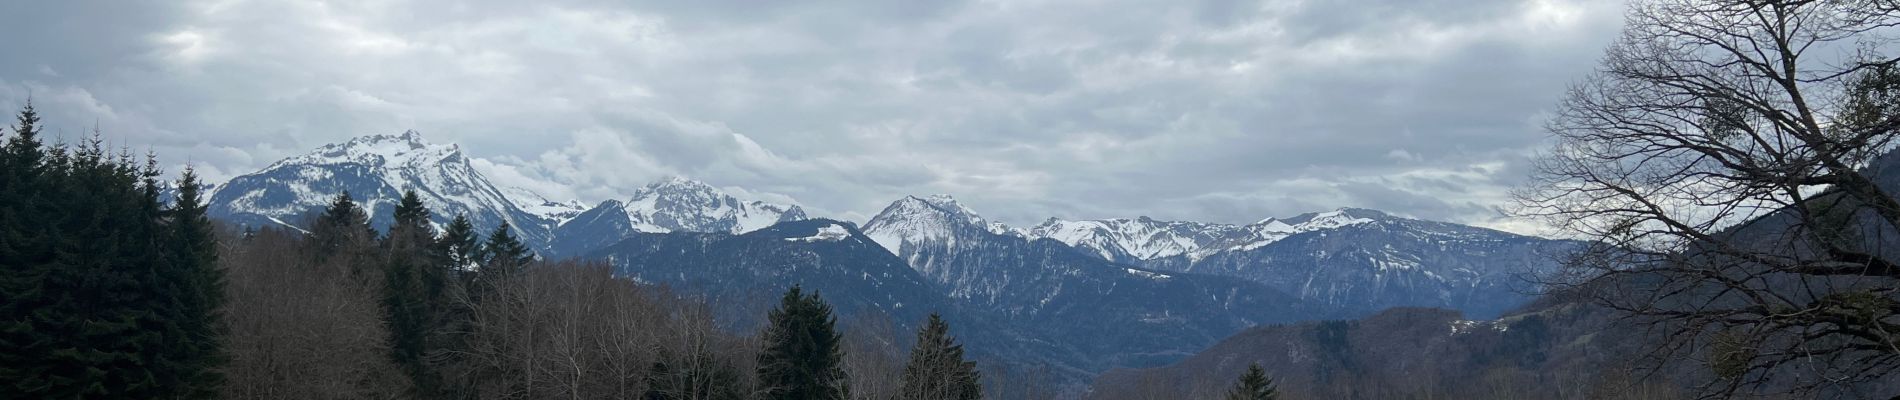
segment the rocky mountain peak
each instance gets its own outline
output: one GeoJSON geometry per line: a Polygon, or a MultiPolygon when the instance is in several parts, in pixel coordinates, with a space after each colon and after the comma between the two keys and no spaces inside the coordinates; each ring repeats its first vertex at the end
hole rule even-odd
{"type": "Polygon", "coordinates": [[[460,214],[469,217],[479,230],[489,230],[505,222],[514,227],[517,234],[536,246],[547,246],[549,231],[561,218],[577,213],[575,204],[550,201],[527,189],[498,187],[472,166],[457,145],[429,143],[418,131],[409,130],[402,133],[359,136],[345,141],[324,145],[306,153],[281,160],[259,171],[233,178],[212,196],[210,214],[248,226],[297,226],[303,219],[325,208],[334,197],[347,191],[368,211],[374,224],[387,225],[390,210],[405,191],[416,191],[431,210],[438,226],[460,214]]]}

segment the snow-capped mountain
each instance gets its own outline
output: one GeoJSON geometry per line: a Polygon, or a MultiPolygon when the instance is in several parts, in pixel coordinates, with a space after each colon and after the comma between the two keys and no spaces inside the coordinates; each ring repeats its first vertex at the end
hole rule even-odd
{"type": "Polygon", "coordinates": [[[549,233],[565,212],[565,207],[526,190],[499,188],[475,169],[456,144],[431,144],[413,130],[397,135],[376,135],[353,138],[347,142],[325,145],[310,152],[281,160],[259,171],[234,178],[224,184],[210,197],[210,216],[249,226],[286,226],[301,229],[305,219],[323,210],[336,196],[347,191],[370,215],[373,225],[381,229],[391,223],[393,209],[405,190],[415,190],[433,213],[432,220],[442,226],[457,215],[465,215],[483,232],[507,222],[525,242],[544,249],[550,241],[549,233]],[[522,204],[542,204],[529,209],[522,204]]]}
{"type": "Polygon", "coordinates": [[[1160,221],[1146,217],[1071,221],[1053,218],[1025,231],[1029,237],[1053,239],[1094,253],[1105,259],[1128,263],[1182,256],[1197,260],[1206,256],[1226,251],[1258,248],[1297,233],[1335,228],[1369,222],[1385,214],[1372,210],[1344,208],[1335,211],[1320,213],[1311,213],[1285,219],[1269,218],[1250,225],[1239,225],[1182,221],[1160,221]]]}
{"type": "Polygon", "coordinates": [[[903,255],[902,248],[907,243],[943,242],[954,246],[959,237],[969,237],[986,233],[1015,236],[1023,235],[999,223],[989,222],[958,202],[949,195],[938,194],[921,198],[909,196],[894,202],[865,224],[864,229],[868,236],[894,254],[903,255]]]}
{"type": "Polygon", "coordinates": [[[672,177],[640,187],[628,200],[607,200],[591,209],[574,215],[553,231],[559,242],[554,247],[556,254],[577,256],[614,243],[635,233],[696,232],[727,233],[737,234],[758,230],[782,221],[804,220],[808,218],[800,206],[739,199],[705,183],[681,177],[672,177]]]}
{"type": "Polygon", "coordinates": [[[1171,360],[1251,325],[1336,316],[1331,310],[1302,301],[1265,285],[1241,279],[1200,274],[1158,271],[1108,261],[1054,240],[1037,239],[988,221],[945,195],[922,198],[908,197],[896,201],[864,225],[864,234],[889,250],[964,306],[1072,345],[1086,359],[1084,368],[1140,367],[1171,360]]]}
{"type": "Polygon", "coordinates": [[[1576,242],[1546,239],[1457,224],[1402,218],[1374,210],[1347,208],[1286,218],[1269,219],[1242,227],[1247,233],[1239,238],[1184,254],[1128,261],[1132,264],[1163,271],[1192,272],[1237,277],[1263,283],[1310,301],[1369,312],[1396,306],[1453,308],[1484,319],[1526,303],[1538,289],[1532,282],[1538,275],[1553,272],[1562,256],[1581,244],[1576,242]]]}
{"type": "Polygon", "coordinates": [[[640,232],[673,232],[677,231],[743,233],[764,228],[782,221],[800,220],[808,218],[799,206],[740,199],[702,182],[675,176],[648,185],[636,191],[625,204],[631,226],[640,232]]]}
{"type": "Polygon", "coordinates": [[[922,256],[930,246],[961,250],[966,242],[992,235],[1015,235],[1030,240],[1050,239],[1094,257],[1159,273],[1198,273],[1247,279],[1332,308],[1362,312],[1404,306],[1453,308],[1478,317],[1490,317],[1528,301],[1536,288],[1527,281],[1556,267],[1558,258],[1577,243],[1544,239],[1461,225],[1400,218],[1376,210],[1348,208],[1281,218],[1270,218],[1246,225],[1161,221],[1148,218],[1071,221],[1053,218],[1029,229],[1018,230],[991,223],[942,195],[923,199],[909,197],[892,204],[865,225],[865,233],[926,275],[937,277],[965,295],[992,295],[982,291],[994,289],[968,276],[943,276],[943,261],[922,256]]]}
{"type": "Polygon", "coordinates": [[[1126,263],[1195,253],[1227,243],[1239,242],[1256,238],[1251,231],[1236,225],[1190,222],[1162,221],[1142,217],[1134,219],[1112,219],[1072,221],[1052,218],[1028,230],[1029,237],[1052,239],[1093,253],[1104,259],[1126,263]]]}

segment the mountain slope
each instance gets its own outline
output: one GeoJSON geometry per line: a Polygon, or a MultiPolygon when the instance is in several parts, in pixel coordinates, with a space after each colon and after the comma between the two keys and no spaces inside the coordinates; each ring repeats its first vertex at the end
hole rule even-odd
{"type": "Polygon", "coordinates": [[[1161,368],[1110,371],[1099,376],[1087,398],[1109,400],[1163,397],[1214,398],[1251,364],[1262,366],[1284,394],[1298,398],[1387,399],[1477,398],[1492,399],[1544,398],[1548,399],[1635,398],[1656,393],[1656,386],[1631,386],[1623,369],[1643,354],[1637,347],[1641,333],[1632,329],[1610,329],[1615,319],[1602,309],[1566,302],[1552,302],[1493,321],[1466,320],[1455,311],[1417,308],[1395,308],[1360,320],[1311,322],[1253,328],[1226,339],[1181,362],[1161,368]]]}
{"type": "MultiPolygon", "coordinates": [[[[657,233],[637,232],[624,240],[589,254],[587,258],[608,260],[618,275],[649,284],[665,285],[688,295],[702,297],[712,306],[722,325],[740,331],[755,331],[786,288],[795,285],[819,294],[835,309],[841,323],[867,316],[888,316],[899,332],[910,332],[933,311],[956,323],[962,334],[958,337],[973,352],[991,359],[1047,362],[1064,371],[1077,370],[1067,366],[1076,353],[1056,340],[1027,338],[983,313],[970,311],[943,295],[938,287],[913,271],[849,223],[823,219],[784,222],[743,234],[688,232],[657,233]]],[[[1084,375],[1070,371],[1065,377],[1076,380],[1084,375]]]]}
{"type": "Polygon", "coordinates": [[[618,243],[593,252],[589,258],[609,260],[618,274],[642,282],[671,285],[709,296],[709,303],[740,307],[739,313],[764,315],[764,310],[776,305],[780,293],[793,284],[823,294],[840,312],[853,313],[870,310],[886,311],[895,319],[913,322],[934,311],[953,311],[933,286],[859,234],[851,224],[822,219],[815,219],[783,223],[745,234],[690,232],[659,233],[639,232],[618,243]]]}
{"type": "Polygon", "coordinates": [[[373,226],[386,227],[392,219],[393,209],[405,190],[414,189],[433,212],[432,221],[443,226],[456,215],[466,215],[480,231],[488,231],[507,221],[525,242],[543,251],[550,241],[550,232],[563,212],[557,205],[531,211],[520,206],[525,203],[550,203],[536,195],[534,199],[511,198],[509,193],[532,194],[522,189],[502,190],[477,171],[456,145],[429,144],[414,130],[398,135],[375,135],[354,138],[346,142],[323,146],[311,152],[281,160],[257,172],[239,176],[221,185],[209,201],[210,216],[248,226],[285,226],[301,228],[305,218],[321,211],[338,195],[346,191],[370,213],[373,226]]]}

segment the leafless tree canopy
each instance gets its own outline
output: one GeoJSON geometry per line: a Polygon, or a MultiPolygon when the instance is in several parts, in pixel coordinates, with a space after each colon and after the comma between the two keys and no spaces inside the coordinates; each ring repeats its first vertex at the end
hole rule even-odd
{"type": "Polygon", "coordinates": [[[465,398],[470,399],[643,399],[659,380],[680,380],[667,388],[702,388],[691,392],[661,393],[667,399],[730,399],[715,394],[749,396],[754,345],[749,338],[719,331],[702,303],[612,276],[606,265],[570,262],[537,263],[523,272],[485,282],[478,291],[454,291],[463,321],[433,335],[456,344],[429,356],[429,363],[443,371],[447,393],[420,393],[390,359],[390,334],[379,303],[380,279],[363,271],[378,255],[368,240],[343,244],[322,258],[303,250],[313,248],[301,234],[272,229],[250,234],[232,234],[224,240],[223,267],[228,275],[226,316],[229,323],[226,398],[279,399],[465,398]],[[728,371],[725,375],[682,373],[650,378],[653,362],[667,360],[672,371],[728,371]],[[690,381],[715,376],[728,379],[718,382],[722,392],[702,390],[713,385],[690,381]]]}
{"type": "Polygon", "coordinates": [[[1658,339],[1655,357],[1702,366],[1694,376],[1708,398],[1782,391],[1845,397],[1890,396],[1900,358],[1900,247],[1891,246],[1900,230],[1900,205],[1890,193],[1900,176],[1883,173],[1884,155],[1893,149],[1900,108],[1900,71],[1894,67],[1895,1],[1733,1],[1656,0],[1632,3],[1623,36],[1609,49],[1596,73],[1573,87],[1548,127],[1558,144],[1538,159],[1534,181],[1518,194],[1521,212],[1599,245],[1577,256],[1556,283],[1592,294],[1598,302],[1644,323],[1658,339]]]}
{"type": "MultiPolygon", "coordinates": [[[[456,282],[467,286],[450,290],[454,321],[430,335],[440,346],[425,357],[441,381],[434,393],[416,384],[391,360],[391,335],[380,298],[383,280],[372,270],[383,254],[369,237],[349,237],[339,243],[319,243],[298,232],[270,229],[248,233],[226,232],[220,266],[228,275],[226,315],[231,327],[225,338],[231,355],[223,397],[251,399],[373,399],[444,398],[467,399],[666,399],[727,400],[763,398],[754,373],[761,345],[755,336],[735,332],[715,318],[706,300],[614,277],[611,268],[599,262],[538,261],[516,272],[456,282]]],[[[908,345],[895,322],[880,314],[859,314],[842,321],[848,350],[844,363],[853,399],[897,399],[908,345]]],[[[998,365],[999,375],[1008,379],[998,399],[1054,398],[1053,376],[1042,371],[1011,370],[998,365]]]]}
{"type": "Polygon", "coordinates": [[[225,370],[224,398],[267,399],[359,399],[396,398],[409,390],[397,367],[387,358],[389,334],[382,321],[376,286],[349,273],[353,255],[334,257],[317,263],[299,253],[300,241],[296,234],[269,229],[246,239],[226,239],[221,263],[227,275],[225,319],[229,327],[226,346],[231,358],[225,370]]]}

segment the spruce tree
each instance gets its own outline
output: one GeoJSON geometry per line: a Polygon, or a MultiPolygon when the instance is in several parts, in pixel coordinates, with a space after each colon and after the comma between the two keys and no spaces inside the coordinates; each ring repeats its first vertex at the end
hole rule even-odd
{"type": "Polygon", "coordinates": [[[4,166],[5,170],[0,172],[0,184],[5,184],[5,188],[21,188],[7,190],[7,192],[20,192],[26,187],[14,185],[15,183],[24,184],[36,176],[42,168],[46,154],[38,135],[40,131],[38,114],[29,100],[17,117],[12,135],[6,136],[4,147],[0,149],[0,166],[4,166]]]}
{"type": "Polygon", "coordinates": [[[447,320],[443,314],[447,307],[447,266],[440,254],[429,219],[431,214],[414,190],[408,190],[394,210],[394,220],[382,243],[385,257],[384,269],[383,304],[390,331],[392,359],[409,374],[417,389],[427,396],[441,389],[433,372],[426,361],[426,356],[436,349],[430,339],[447,320]]]}
{"type": "Polygon", "coordinates": [[[366,246],[375,236],[374,230],[370,227],[367,213],[356,204],[350,194],[346,191],[337,196],[312,224],[309,231],[310,240],[306,241],[308,248],[314,259],[320,262],[340,254],[357,251],[366,246]]]}
{"type": "MultiPolygon", "coordinates": [[[[434,354],[431,359],[444,364],[452,365],[468,361],[466,349],[468,345],[466,333],[476,330],[475,307],[487,293],[488,289],[473,281],[480,248],[479,239],[471,223],[465,216],[457,215],[448,225],[440,238],[436,241],[437,271],[448,295],[440,299],[437,312],[440,323],[437,334],[431,336],[434,354]]],[[[444,386],[445,392],[469,388],[444,386]]],[[[445,398],[454,397],[455,393],[445,393],[445,398]]]]}
{"type": "Polygon", "coordinates": [[[224,275],[217,265],[218,254],[212,224],[208,217],[195,171],[187,167],[177,184],[178,195],[168,213],[166,274],[173,291],[168,297],[175,300],[176,307],[173,319],[184,333],[176,343],[167,348],[179,368],[178,383],[184,387],[183,396],[191,398],[208,398],[216,395],[224,377],[218,370],[226,360],[221,338],[226,329],[219,311],[224,301],[224,275]]]}
{"type": "Polygon", "coordinates": [[[424,238],[433,238],[434,232],[429,219],[433,215],[420,199],[418,193],[411,189],[407,189],[404,193],[394,211],[395,221],[391,228],[391,236],[395,236],[398,230],[407,230],[409,234],[424,238]]]}
{"type": "Polygon", "coordinates": [[[644,381],[648,387],[641,397],[647,400],[738,400],[746,398],[742,386],[740,372],[729,363],[719,359],[708,352],[701,351],[685,357],[664,356],[652,364],[644,381]]]}
{"type": "Polygon", "coordinates": [[[842,337],[835,329],[835,321],[830,308],[816,294],[804,295],[800,286],[793,286],[783,297],[780,307],[768,313],[768,324],[761,336],[765,346],[758,359],[758,378],[761,392],[768,398],[798,400],[841,400],[847,397],[846,375],[842,367],[842,337]]]}
{"type": "Polygon", "coordinates": [[[483,260],[480,273],[484,276],[493,278],[512,274],[534,261],[534,254],[512,234],[510,224],[504,222],[491,233],[483,247],[479,257],[483,260]]]}
{"type": "Polygon", "coordinates": [[[1271,379],[1267,377],[1263,369],[1257,364],[1251,364],[1246,373],[1239,378],[1234,386],[1224,398],[1228,400],[1272,400],[1280,398],[1271,379]]]}
{"type": "Polygon", "coordinates": [[[947,325],[938,314],[932,313],[920,331],[903,374],[901,391],[903,399],[934,400],[965,400],[981,398],[980,374],[976,370],[975,363],[964,360],[962,346],[949,336],[947,325]]]}
{"type": "Polygon", "coordinates": [[[203,373],[216,355],[197,346],[210,340],[203,319],[193,317],[203,304],[195,304],[194,270],[180,263],[202,263],[208,259],[180,252],[177,240],[178,224],[169,222],[157,202],[155,161],[140,167],[129,153],[107,154],[98,135],[73,150],[41,147],[37,141],[37,117],[29,107],[0,153],[0,180],[7,185],[0,195],[0,395],[22,398],[193,398],[207,396],[211,390],[203,373]]]}
{"type": "MultiPolygon", "coordinates": [[[[11,136],[0,130],[0,138],[4,138],[4,145],[0,145],[0,267],[8,268],[0,272],[0,296],[6,296],[13,291],[26,291],[32,289],[30,266],[42,265],[52,258],[50,244],[46,243],[49,232],[43,228],[50,222],[53,204],[43,187],[52,183],[43,177],[47,166],[47,152],[38,138],[39,118],[30,101],[19,114],[11,136]]],[[[15,308],[8,306],[19,304],[0,297],[0,310],[15,308]]],[[[18,319],[9,318],[0,320],[1,325],[18,319]]]]}
{"type": "Polygon", "coordinates": [[[17,117],[17,121],[0,152],[0,216],[0,393],[35,394],[50,395],[55,391],[50,361],[52,349],[46,344],[59,342],[37,319],[51,294],[45,287],[45,281],[57,268],[53,241],[57,232],[50,230],[59,210],[55,207],[58,199],[49,189],[58,183],[49,174],[47,151],[37,137],[39,119],[30,101],[17,117]]]}
{"type": "Polygon", "coordinates": [[[458,271],[465,271],[470,270],[472,265],[477,264],[481,249],[479,240],[472,224],[464,215],[457,215],[445,229],[441,238],[438,243],[441,247],[439,252],[444,255],[446,262],[458,271]]]}

